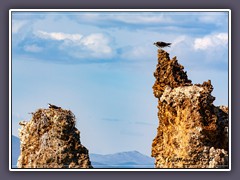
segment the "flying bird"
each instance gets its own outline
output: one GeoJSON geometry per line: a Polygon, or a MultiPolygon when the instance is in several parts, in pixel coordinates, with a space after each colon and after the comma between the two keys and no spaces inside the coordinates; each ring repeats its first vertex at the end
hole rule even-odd
{"type": "Polygon", "coordinates": [[[56,109],[60,109],[62,108],[55,105],[48,103],[49,108],[56,109]]]}
{"type": "Polygon", "coordinates": [[[158,41],[160,42],[156,42],[153,44],[160,48],[166,47],[170,47],[171,43],[169,43],[158,41]]]}

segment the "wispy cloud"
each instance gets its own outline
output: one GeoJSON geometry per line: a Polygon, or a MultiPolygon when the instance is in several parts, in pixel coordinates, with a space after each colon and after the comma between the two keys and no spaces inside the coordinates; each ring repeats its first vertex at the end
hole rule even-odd
{"type": "Polygon", "coordinates": [[[125,59],[133,61],[145,60],[153,58],[151,53],[148,52],[151,52],[153,47],[152,44],[142,44],[144,45],[139,44],[141,45],[131,46],[123,47],[122,50],[120,57],[123,59],[125,59]]]}
{"type": "Polygon", "coordinates": [[[24,46],[24,50],[28,52],[36,52],[34,53],[40,52],[44,49],[43,48],[38,46],[39,45],[33,44],[29,45],[24,46]]]}
{"type": "Polygon", "coordinates": [[[120,16],[120,15],[113,19],[123,22],[128,23],[138,24],[142,24],[143,22],[143,24],[147,23],[145,24],[152,23],[173,23],[174,21],[171,17],[163,15],[164,14],[152,15],[146,15],[143,13],[137,16],[132,14],[120,16]]]}
{"type": "Polygon", "coordinates": [[[228,42],[228,34],[226,33],[220,33],[216,34],[205,36],[201,38],[196,38],[194,42],[194,49],[197,50],[205,50],[212,47],[223,46],[223,47],[227,46],[228,42]]]}
{"type": "Polygon", "coordinates": [[[42,31],[38,31],[37,30],[36,35],[39,37],[43,39],[48,39],[60,41],[65,40],[75,41],[79,41],[83,36],[84,35],[78,34],[68,34],[60,32],[52,32],[50,33],[42,31]]]}
{"type": "Polygon", "coordinates": [[[214,24],[220,26],[225,24],[226,22],[227,24],[228,18],[228,14],[225,12],[202,12],[202,13],[198,15],[198,21],[202,22],[200,23],[214,24]]]}
{"type": "Polygon", "coordinates": [[[171,17],[164,14],[165,13],[157,12],[154,13],[150,12],[137,12],[133,13],[129,12],[103,12],[99,13],[95,12],[90,12],[86,13],[76,16],[78,20],[93,21],[106,21],[119,22],[131,24],[139,24],[166,23],[173,23],[174,21],[171,17]]]}
{"type": "Polygon", "coordinates": [[[14,33],[14,34],[19,32],[28,22],[29,21],[23,20],[13,20],[12,23],[12,33],[14,33]]]}
{"type": "Polygon", "coordinates": [[[186,35],[181,35],[183,36],[180,36],[173,40],[171,47],[173,48],[179,44],[181,44],[186,41],[187,37],[186,35]]]}

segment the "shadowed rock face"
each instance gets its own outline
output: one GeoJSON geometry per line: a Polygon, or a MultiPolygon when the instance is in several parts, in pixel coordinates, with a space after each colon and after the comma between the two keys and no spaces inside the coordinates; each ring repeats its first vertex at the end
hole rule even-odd
{"type": "Polygon", "coordinates": [[[177,62],[176,57],[170,60],[169,55],[166,51],[160,49],[158,52],[158,62],[156,70],[154,73],[156,80],[153,86],[153,92],[156,98],[158,98],[158,110],[159,125],[157,131],[157,135],[153,141],[152,146],[152,155],[155,159],[155,168],[228,168],[228,108],[223,106],[219,107],[215,107],[212,102],[216,99],[211,94],[213,88],[210,80],[201,84],[197,84],[193,85],[187,76],[186,72],[183,71],[184,67],[177,62]]]}
{"type": "Polygon", "coordinates": [[[58,109],[48,108],[50,109],[40,109],[33,113],[32,119],[28,122],[20,122],[21,127],[19,135],[21,144],[21,153],[18,160],[18,168],[92,168],[91,163],[89,159],[88,151],[80,142],[80,134],[79,130],[75,126],[75,117],[70,110],[58,109]]]}

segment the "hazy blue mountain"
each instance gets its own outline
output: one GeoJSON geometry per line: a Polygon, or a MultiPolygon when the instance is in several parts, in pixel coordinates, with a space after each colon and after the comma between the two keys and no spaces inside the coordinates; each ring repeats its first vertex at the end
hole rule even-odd
{"type": "MultiPolygon", "coordinates": [[[[126,152],[122,152],[113,154],[102,155],[100,154],[90,154],[90,159],[93,167],[96,168],[154,168],[154,159],[148,156],[144,155],[137,151],[130,151],[126,152]]],[[[20,141],[18,137],[14,136],[12,136],[12,167],[16,167],[17,161],[20,154],[20,141]]]]}
{"type": "Polygon", "coordinates": [[[90,154],[90,159],[93,166],[93,167],[98,168],[154,168],[154,159],[145,155],[142,154],[137,151],[129,151],[127,152],[123,152],[112,154],[103,155],[97,154],[90,154]]]}
{"type": "Polygon", "coordinates": [[[12,166],[13,168],[16,167],[17,161],[20,154],[20,139],[17,137],[12,135],[12,166]]]}

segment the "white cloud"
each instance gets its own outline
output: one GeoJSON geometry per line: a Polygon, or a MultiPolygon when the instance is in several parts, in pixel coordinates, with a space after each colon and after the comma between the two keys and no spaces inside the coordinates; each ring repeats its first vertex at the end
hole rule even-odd
{"type": "Polygon", "coordinates": [[[13,20],[12,23],[12,33],[18,33],[23,26],[27,24],[27,21],[23,20],[13,20]]]}
{"type": "Polygon", "coordinates": [[[99,34],[92,34],[83,38],[81,41],[81,45],[82,44],[89,49],[97,53],[99,53],[108,54],[112,52],[112,50],[109,46],[109,41],[107,37],[106,38],[103,34],[97,33],[99,34]]]}
{"type": "Polygon", "coordinates": [[[42,31],[39,31],[35,34],[39,37],[45,39],[57,40],[59,41],[63,40],[78,41],[83,37],[81,34],[69,34],[58,32],[54,32],[50,33],[42,31]]]}
{"type": "Polygon", "coordinates": [[[70,55],[78,58],[95,57],[110,57],[112,54],[112,49],[109,45],[110,41],[108,37],[101,33],[93,33],[86,36],[84,36],[81,34],[70,34],[59,32],[53,32],[37,31],[36,36],[43,39],[48,39],[56,41],[61,41],[58,48],[65,51],[70,55]]]}
{"type": "Polygon", "coordinates": [[[30,52],[41,52],[42,50],[43,49],[35,44],[31,44],[33,45],[28,45],[24,46],[24,50],[30,52]]]}
{"type": "Polygon", "coordinates": [[[209,48],[213,48],[219,46],[226,46],[228,43],[228,34],[226,33],[219,33],[217,34],[209,35],[202,38],[196,38],[194,42],[194,49],[197,50],[205,50],[209,48]]]}

